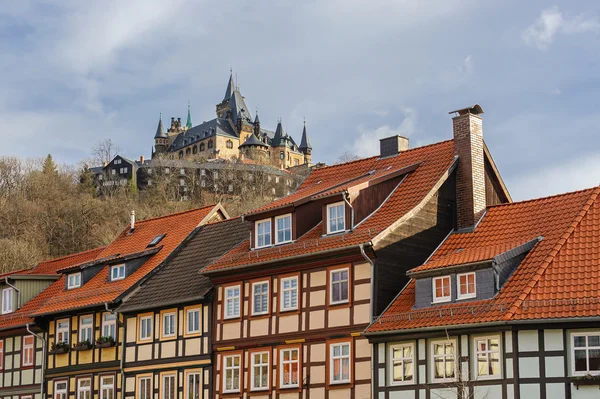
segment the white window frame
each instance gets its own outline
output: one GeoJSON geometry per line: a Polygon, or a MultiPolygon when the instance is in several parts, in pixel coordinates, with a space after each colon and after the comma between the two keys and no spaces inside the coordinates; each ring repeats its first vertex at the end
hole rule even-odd
{"type": "Polygon", "coordinates": [[[262,351],[258,352],[254,352],[250,353],[251,359],[250,358],[251,366],[250,371],[251,387],[251,391],[261,391],[268,390],[270,386],[270,376],[271,372],[270,367],[270,351],[262,351]],[[265,387],[255,387],[255,369],[257,366],[260,370],[262,376],[263,372],[262,369],[266,367],[266,371],[267,381],[265,387]],[[260,355],[261,360],[260,364],[255,362],[255,355],[260,355]],[[266,363],[262,363],[262,355],[267,354],[267,359],[266,363]]]}
{"type": "Polygon", "coordinates": [[[92,383],[91,378],[82,378],[77,380],[77,399],[91,399],[92,397],[92,383]],[[83,390],[81,384],[83,382],[86,381],[90,384],[86,387],[83,387],[83,390]],[[87,396],[86,394],[82,393],[87,393],[87,396]]]}
{"type": "Polygon", "coordinates": [[[68,289],[72,289],[81,287],[81,276],[82,278],[81,272],[77,272],[79,273],[72,273],[68,275],[67,282],[68,280],[67,287],[68,289]]]}
{"type": "Polygon", "coordinates": [[[26,335],[28,336],[23,336],[22,345],[22,366],[26,367],[29,366],[33,366],[35,363],[35,337],[31,335],[26,335]],[[26,344],[26,340],[31,339],[31,344],[26,344]],[[26,356],[28,351],[30,356],[26,356]],[[27,363],[26,360],[30,360],[27,363]]]}
{"type": "Polygon", "coordinates": [[[466,273],[456,274],[457,294],[457,299],[471,299],[476,297],[476,290],[477,292],[476,283],[476,272],[470,272],[466,273]],[[461,286],[460,278],[464,276],[467,280],[465,286],[467,290],[466,294],[461,293],[461,286]],[[469,284],[468,280],[469,276],[473,276],[473,293],[468,293],[469,284]]]}
{"type": "MultiPolygon", "coordinates": [[[[350,297],[350,269],[347,267],[343,268],[330,270],[330,281],[329,288],[330,294],[329,292],[330,305],[336,305],[349,303],[350,297]],[[344,281],[347,283],[346,297],[348,297],[344,300],[334,301],[333,294],[334,290],[333,289],[334,284],[333,277],[334,273],[341,273],[345,271],[347,272],[347,280],[344,281]]],[[[335,284],[343,284],[344,280],[339,280],[341,281],[335,282],[335,284]]]]}
{"type": "Polygon", "coordinates": [[[416,366],[418,367],[415,362],[415,343],[400,343],[398,344],[393,344],[389,346],[389,362],[388,366],[389,372],[388,381],[388,385],[392,386],[401,385],[405,385],[416,384],[415,378],[416,376],[416,366]],[[406,376],[404,374],[404,366],[407,359],[412,363],[413,369],[412,380],[405,380],[406,376]],[[394,356],[394,350],[400,348],[410,348],[412,356],[410,357],[404,357],[404,356],[396,358],[394,356]],[[401,362],[402,371],[402,381],[394,381],[394,366],[395,362],[401,362]]]}
{"type": "Polygon", "coordinates": [[[501,339],[499,335],[491,335],[489,336],[478,336],[473,338],[473,342],[474,364],[473,370],[475,374],[474,379],[478,380],[495,379],[501,378],[502,374],[502,360],[501,339]],[[486,355],[488,366],[489,371],[490,359],[490,354],[496,352],[498,353],[498,366],[499,374],[479,374],[479,353],[486,355]],[[498,348],[497,351],[490,349],[489,341],[493,339],[497,340],[498,344],[498,348]],[[486,341],[487,350],[483,351],[479,351],[478,341],[486,341]]]}
{"type": "Polygon", "coordinates": [[[176,399],[178,395],[177,390],[176,379],[176,375],[178,375],[174,373],[172,374],[163,374],[161,377],[161,386],[160,399],[176,399]],[[167,386],[166,381],[167,379],[171,379],[171,381],[169,387],[173,386],[173,397],[171,397],[171,392],[169,392],[169,396],[166,395],[166,390],[165,392],[166,384],[167,386]]]}
{"type": "Polygon", "coordinates": [[[115,376],[113,375],[107,375],[103,376],[100,376],[100,384],[99,395],[100,399],[108,399],[105,395],[105,390],[109,390],[112,391],[112,395],[109,396],[113,399],[115,399],[115,376]],[[104,383],[106,379],[112,379],[112,383],[108,384],[104,383]]]}
{"type": "Polygon", "coordinates": [[[153,378],[149,376],[142,376],[144,377],[139,377],[137,383],[137,387],[139,394],[139,399],[152,399],[153,397],[152,380],[153,378]],[[145,392],[147,396],[143,396],[142,384],[144,383],[147,382],[146,391],[147,392],[145,392]]]}
{"type": "Polygon", "coordinates": [[[236,393],[240,392],[241,387],[242,383],[241,366],[242,359],[240,354],[236,354],[232,355],[223,355],[223,368],[222,372],[223,374],[222,389],[222,393],[236,393]],[[232,377],[235,377],[235,372],[237,369],[237,376],[238,374],[237,383],[237,388],[233,387],[234,383],[232,380],[232,387],[228,389],[227,386],[227,373],[228,369],[232,371],[232,377]],[[235,360],[230,367],[227,363],[227,359],[235,359],[236,357],[238,360],[238,364],[239,365],[235,366],[235,360]]]}
{"type": "Polygon", "coordinates": [[[11,287],[7,288],[2,289],[2,314],[8,314],[14,312],[14,289],[11,287]]]}
{"type": "Polygon", "coordinates": [[[83,341],[87,340],[91,343],[93,342],[94,328],[94,319],[93,315],[85,315],[79,317],[79,331],[78,333],[80,342],[85,342],[83,341]],[[83,325],[84,320],[88,320],[89,318],[90,322],[89,327],[84,327],[84,323],[83,325]],[[89,330],[89,337],[84,337],[83,334],[84,330],[89,330]]]}
{"type": "Polygon", "coordinates": [[[289,214],[281,215],[274,218],[275,230],[275,244],[280,244],[292,242],[292,215],[290,212],[289,214]],[[285,231],[289,230],[289,239],[285,239],[281,241],[279,241],[279,234],[280,230],[278,228],[278,221],[284,219],[288,219],[289,217],[289,229],[283,228],[284,234],[285,237],[285,231]]]}
{"type": "Polygon", "coordinates": [[[291,276],[287,277],[280,278],[280,310],[281,312],[297,310],[299,306],[300,297],[299,292],[300,279],[296,276],[291,276]],[[290,306],[286,307],[284,297],[285,292],[290,292],[290,305],[292,301],[292,293],[294,290],[296,293],[296,306],[294,307],[290,306]],[[296,282],[296,288],[284,288],[284,282],[293,280],[297,281],[296,282]]]}
{"type": "MultiPolygon", "coordinates": [[[[200,392],[195,392],[195,384],[190,384],[190,376],[194,376],[195,381],[197,378],[198,382],[202,382],[202,376],[201,372],[195,371],[190,372],[185,372],[185,391],[187,394],[187,398],[202,398],[202,392],[203,388],[200,384],[200,392]]],[[[186,395],[184,394],[183,398],[186,398],[186,395]]]]}
{"type": "Polygon", "coordinates": [[[600,370],[594,371],[589,371],[589,355],[588,353],[590,349],[600,349],[600,346],[589,346],[587,343],[589,341],[588,336],[596,336],[600,335],[600,331],[589,331],[587,332],[575,332],[571,333],[571,349],[570,353],[571,359],[571,368],[573,376],[594,375],[600,375],[600,370]],[[578,350],[586,350],[586,362],[588,370],[584,371],[576,371],[575,350],[575,337],[586,337],[586,346],[584,347],[579,347],[578,350]]]}
{"type": "Polygon", "coordinates": [[[267,218],[265,219],[259,220],[255,222],[255,248],[263,248],[268,247],[273,245],[272,228],[272,218],[267,218]],[[268,233],[265,233],[264,233],[259,236],[259,225],[266,224],[267,222],[269,226],[268,233]],[[263,237],[263,245],[259,245],[259,237],[261,236],[263,237]],[[266,243],[266,239],[267,234],[270,242],[266,243]]]}
{"type": "Polygon", "coordinates": [[[54,399],[67,399],[68,397],[68,380],[61,380],[59,381],[55,381],[54,384],[54,396],[53,394],[54,399]],[[60,390],[58,386],[61,384],[64,384],[64,388],[60,388],[60,390]]]}
{"type": "MultiPolygon", "coordinates": [[[[342,200],[342,202],[338,202],[330,204],[328,204],[326,208],[326,212],[327,220],[326,219],[327,227],[327,234],[334,234],[338,233],[343,232],[346,230],[346,217],[345,204],[342,200]],[[331,209],[339,207],[340,206],[342,206],[342,210],[343,210],[342,214],[343,224],[343,228],[339,230],[334,230],[332,231],[330,227],[331,213],[331,209]]],[[[340,217],[336,215],[336,221],[340,217]]]]}
{"type": "Polygon", "coordinates": [[[69,344],[70,342],[70,322],[69,318],[63,318],[65,319],[60,319],[56,320],[56,342],[63,342],[69,344]],[[60,327],[61,322],[66,322],[66,327],[60,327]],[[57,340],[62,333],[63,337],[62,341],[57,340]],[[66,336],[66,340],[63,338],[66,336]]]}
{"type": "Polygon", "coordinates": [[[126,271],[125,268],[125,264],[119,264],[121,265],[117,265],[111,266],[110,271],[110,275],[111,281],[116,281],[121,280],[125,278],[126,271]],[[117,270],[117,274],[115,277],[115,270],[117,270]],[[122,270],[122,276],[120,271],[120,270],[122,270]]]}
{"type": "Polygon", "coordinates": [[[270,284],[268,280],[260,281],[252,283],[252,307],[251,312],[252,316],[264,315],[269,313],[270,301],[270,284]],[[255,287],[267,284],[267,293],[260,292],[259,295],[261,307],[262,309],[262,297],[266,295],[267,301],[266,309],[258,312],[254,309],[257,302],[256,297],[255,287]]]}
{"type": "Polygon", "coordinates": [[[153,322],[154,316],[152,315],[147,315],[145,316],[141,316],[140,319],[139,324],[140,328],[139,335],[139,340],[142,341],[151,340],[153,337],[153,322]],[[147,328],[144,328],[144,324],[149,327],[149,332],[147,328]]]}
{"type": "Polygon", "coordinates": [[[191,334],[200,333],[201,331],[201,324],[200,317],[201,313],[200,308],[194,308],[192,309],[187,309],[186,312],[186,334],[191,334]],[[193,321],[197,321],[197,330],[194,326],[194,328],[190,330],[190,320],[191,322],[193,318],[193,321]],[[191,317],[190,318],[191,315],[195,315],[191,317]]]}
{"type": "Polygon", "coordinates": [[[352,378],[352,346],[350,342],[338,342],[329,344],[329,377],[330,385],[347,384],[351,382],[352,378]],[[339,380],[335,380],[334,371],[334,364],[336,360],[338,360],[343,363],[343,359],[348,359],[348,379],[339,380]],[[334,351],[335,347],[340,347],[340,355],[334,357],[334,351]],[[348,347],[348,355],[346,356],[342,354],[344,345],[348,347]]]}
{"type": "Polygon", "coordinates": [[[114,339],[116,343],[117,340],[117,333],[118,335],[117,322],[118,318],[116,314],[108,313],[103,313],[102,316],[102,336],[106,337],[107,336],[112,336],[114,339]],[[110,332],[110,327],[114,325],[114,336],[110,334],[106,334],[107,327],[109,332],[110,332]],[[107,316],[114,316],[114,319],[108,320],[107,321],[107,316]]]}
{"type": "Polygon", "coordinates": [[[451,276],[441,276],[437,277],[433,277],[432,280],[432,285],[433,303],[441,303],[450,302],[452,297],[452,281],[451,276]],[[442,295],[443,293],[443,286],[444,288],[443,281],[447,279],[448,280],[449,294],[446,296],[437,297],[436,288],[436,281],[442,280],[442,295]]]}
{"type": "Polygon", "coordinates": [[[241,314],[242,300],[241,289],[241,285],[235,285],[226,287],[223,292],[224,296],[224,319],[232,319],[239,318],[241,314]],[[229,291],[234,291],[236,288],[238,291],[237,295],[231,297],[227,296],[229,291]],[[232,312],[230,315],[229,311],[229,302],[233,300],[232,312]],[[236,314],[235,307],[235,303],[236,299],[238,303],[237,309],[238,309],[236,314]]]}
{"type": "Polygon", "coordinates": [[[177,323],[176,312],[166,312],[162,314],[162,337],[172,337],[176,336],[177,330],[177,323]],[[171,316],[173,320],[172,327],[171,325],[166,323],[164,319],[171,318],[171,316]],[[173,328],[173,331],[169,331],[167,334],[166,327],[168,326],[173,328]]]}
{"type": "Polygon", "coordinates": [[[280,361],[279,365],[280,369],[279,376],[280,374],[280,388],[286,389],[287,388],[298,388],[300,385],[300,373],[302,365],[300,363],[300,348],[294,347],[296,348],[284,348],[279,350],[280,355],[280,361]],[[287,364],[293,365],[295,362],[297,366],[298,380],[297,384],[284,384],[284,366],[287,364]],[[286,352],[290,352],[290,360],[284,362],[284,355],[286,352]],[[296,361],[292,360],[292,354],[293,350],[297,352],[297,357],[296,361]]]}
{"type": "Polygon", "coordinates": [[[442,340],[437,340],[431,341],[430,346],[430,351],[431,355],[430,357],[431,365],[430,363],[431,373],[431,381],[436,382],[452,382],[457,380],[458,375],[458,365],[459,357],[456,352],[457,352],[457,339],[444,339],[442,340]],[[452,355],[454,359],[454,378],[443,377],[445,378],[435,378],[435,361],[436,357],[442,356],[444,359],[444,366],[446,362],[445,358],[451,355],[444,354],[435,356],[434,351],[434,344],[452,344],[454,350],[452,355]]]}

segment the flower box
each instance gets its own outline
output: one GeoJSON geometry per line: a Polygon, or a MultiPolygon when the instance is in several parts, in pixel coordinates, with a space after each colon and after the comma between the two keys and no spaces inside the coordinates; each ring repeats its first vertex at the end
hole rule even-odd
{"type": "Polygon", "coordinates": [[[49,352],[49,354],[63,354],[68,353],[70,349],[68,345],[69,344],[62,343],[58,343],[60,344],[53,344],[49,352]]]}
{"type": "Polygon", "coordinates": [[[98,348],[105,348],[115,346],[116,343],[114,339],[110,336],[105,337],[103,336],[96,340],[96,345],[94,345],[98,348]]]}
{"type": "Polygon", "coordinates": [[[575,385],[577,390],[579,389],[579,386],[598,386],[600,390],[600,375],[584,375],[586,376],[571,377],[569,378],[572,384],[575,385]]]}
{"type": "Polygon", "coordinates": [[[88,350],[92,348],[92,344],[89,342],[82,342],[73,345],[73,350],[77,351],[88,350]]]}

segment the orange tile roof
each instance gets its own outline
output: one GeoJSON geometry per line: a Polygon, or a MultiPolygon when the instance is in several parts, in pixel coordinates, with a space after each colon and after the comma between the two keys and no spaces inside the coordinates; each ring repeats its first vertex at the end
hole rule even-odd
{"type": "Polygon", "coordinates": [[[415,280],[411,280],[384,313],[367,330],[367,334],[421,328],[530,319],[556,319],[600,315],[600,233],[600,186],[590,189],[532,200],[489,207],[485,216],[473,232],[452,234],[432,256],[431,262],[442,262],[444,258],[462,248],[466,251],[471,249],[508,246],[539,236],[544,238],[534,246],[493,299],[446,305],[423,309],[413,310],[415,302],[415,280]]]}
{"type": "Polygon", "coordinates": [[[142,266],[124,279],[116,281],[109,281],[109,269],[107,265],[80,288],[69,290],[65,289],[64,276],[51,287],[57,292],[37,310],[33,315],[42,315],[113,302],[150,272],[162,263],[189,235],[194,229],[211,216],[213,212],[218,206],[213,205],[198,209],[142,221],[137,221],[133,234],[128,227],[101,252],[97,255],[97,259],[136,253],[143,251],[154,238],[161,234],[166,234],[160,242],[161,250],[150,256],[142,266]]]}
{"type": "Polygon", "coordinates": [[[42,275],[48,275],[55,274],[60,270],[71,265],[91,260],[98,256],[106,247],[99,247],[90,250],[77,253],[54,259],[43,261],[29,270],[27,274],[42,275]]]}
{"type": "Polygon", "coordinates": [[[398,156],[382,158],[374,157],[338,165],[316,169],[306,179],[296,192],[249,213],[253,214],[291,205],[297,201],[307,199],[314,195],[335,189],[339,186],[349,187],[364,182],[364,177],[376,178],[418,164],[414,170],[407,174],[406,178],[381,206],[378,210],[358,224],[353,231],[342,234],[323,237],[321,223],[292,243],[258,250],[251,250],[249,239],[245,241],[207,267],[204,271],[210,273],[249,266],[266,262],[275,261],[295,256],[315,254],[324,251],[366,244],[377,238],[394,223],[407,214],[423,201],[447,175],[454,164],[453,141],[450,140],[402,152],[398,156]],[[369,171],[375,171],[370,176],[369,171]]]}

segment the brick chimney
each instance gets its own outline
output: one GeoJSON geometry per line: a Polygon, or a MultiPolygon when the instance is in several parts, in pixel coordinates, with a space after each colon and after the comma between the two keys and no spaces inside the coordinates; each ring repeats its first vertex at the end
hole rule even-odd
{"type": "Polygon", "coordinates": [[[486,197],[483,140],[482,119],[479,115],[484,112],[478,104],[473,107],[452,111],[457,114],[453,119],[454,154],[459,157],[456,178],[456,193],[457,225],[458,230],[473,228],[482,216],[486,208],[486,197]]]}
{"type": "Polygon", "coordinates": [[[386,138],[380,139],[380,157],[382,158],[390,156],[394,156],[403,151],[408,150],[409,146],[409,139],[402,136],[396,135],[386,138]]]}

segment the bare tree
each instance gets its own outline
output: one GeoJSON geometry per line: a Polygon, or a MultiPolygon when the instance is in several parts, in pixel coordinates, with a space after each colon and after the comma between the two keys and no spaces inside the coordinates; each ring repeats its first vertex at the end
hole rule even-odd
{"type": "Polygon", "coordinates": [[[101,166],[109,162],[120,152],[120,148],[117,147],[115,143],[113,143],[111,139],[106,139],[100,141],[92,147],[92,159],[96,166],[101,166]]]}
{"type": "Polygon", "coordinates": [[[355,161],[361,159],[360,157],[355,154],[348,151],[347,151],[340,155],[340,156],[335,163],[336,164],[346,163],[348,162],[355,161]]]}

